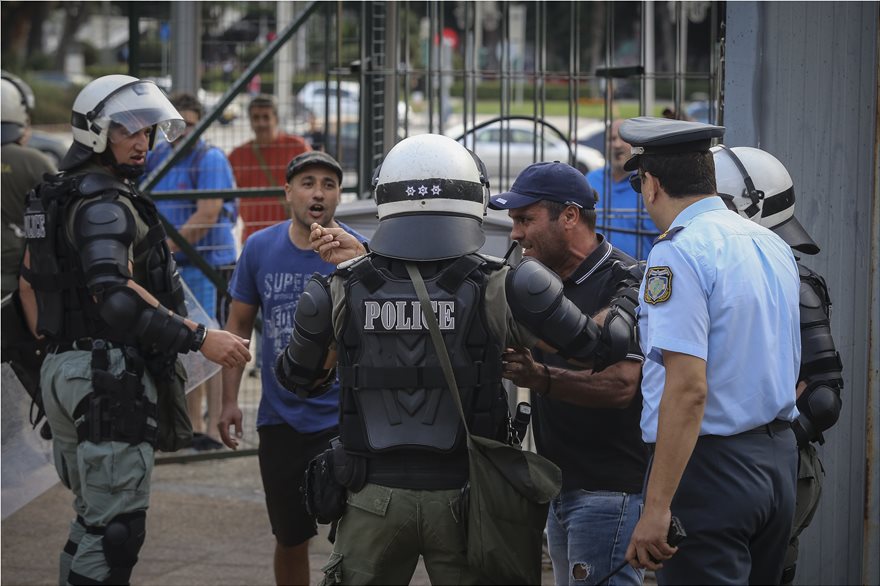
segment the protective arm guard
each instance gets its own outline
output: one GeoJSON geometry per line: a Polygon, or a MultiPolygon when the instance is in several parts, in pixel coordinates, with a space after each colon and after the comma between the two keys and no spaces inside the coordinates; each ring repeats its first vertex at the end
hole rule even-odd
{"type": "Polygon", "coordinates": [[[75,218],[73,229],[73,239],[80,253],[81,264],[90,293],[98,300],[100,316],[110,327],[124,335],[132,334],[148,349],[157,352],[187,353],[192,345],[194,333],[185,323],[182,317],[174,314],[162,306],[153,307],[134,290],[126,285],[131,277],[128,267],[130,246],[134,240],[136,229],[135,221],[128,207],[114,200],[103,199],[82,205],[75,218]]]}
{"type": "Polygon", "coordinates": [[[275,373],[279,383],[302,398],[317,396],[327,391],[334,380],[328,376],[329,372],[324,366],[333,335],[332,320],[332,299],[330,295],[328,281],[316,272],[308,282],[297,304],[294,316],[294,325],[289,345],[276,359],[275,373]],[[326,384],[315,386],[315,382],[327,376],[326,384]]]}
{"type": "Polygon", "coordinates": [[[118,285],[106,292],[100,308],[100,316],[116,330],[127,334],[133,333],[147,351],[158,353],[188,353],[192,348],[195,333],[186,324],[183,318],[160,305],[153,307],[134,290],[125,285],[118,285]]]}
{"type": "Polygon", "coordinates": [[[638,296],[639,287],[643,272],[639,266],[626,267],[617,261],[612,269],[617,279],[616,292],[609,305],[609,310],[605,318],[600,339],[600,343],[597,347],[594,364],[594,371],[599,372],[608,366],[626,358],[634,347],[638,347],[637,334],[637,318],[636,309],[639,305],[638,296]]]}
{"type": "Polygon", "coordinates": [[[556,348],[559,354],[565,358],[584,361],[593,358],[602,333],[598,325],[589,317],[585,315],[569,300],[563,296],[563,285],[558,276],[534,259],[526,258],[508,272],[506,279],[506,297],[514,319],[525,326],[545,342],[556,348]]]}
{"type": "Polygon", "coordinates": [[[840,393],[843,387],[842,364],[830,330],[830,309],[831,303],[825,283],[822,278],[805,267],[798,265],[801,278],[800,300],[802,356],[799,380],[808,384],[797,401],[799,417],[791,424],[801,446],[813,441],[824,443],[823,432],[833,426],[838,419],[842,403],[840,393]]]}

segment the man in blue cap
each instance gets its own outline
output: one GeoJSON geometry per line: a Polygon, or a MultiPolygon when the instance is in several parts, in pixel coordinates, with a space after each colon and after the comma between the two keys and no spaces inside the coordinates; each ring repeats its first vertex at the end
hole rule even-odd
{"type": "MultiPolygon", "coordinates": [[[[617,545],[627,542],[637,522],[648,455],[638,429],[641,406],[639,382],[643,358],[633,331],[626,359],[599,372],[572,369],[564,359],[536,350],[508,348],[503,356],[503,377],[532,390],[532,419],[538,452],[556,463],[562,471],[563,484],[561,494],[551,501],[547,527],[548,543],[556,584],[569,584],[605,575],[624,561],[625,549],[617,545]]],[[[562,279],[564,295],[587,315],[594,315],[610,304],[622,279],[629,282],[633,299],[641,276],[634,259],[614,246],[601,234],[596,234],[596,194],[580,172],[563,162],[543,162],[530,165],[517,178],[509,192],[490,198],[489,208],[506,209],[513,222],[510,238],[521,243],[525,254],[542,262],[562,279]]],[[[643,571],[628,566],[614,577],[614,584],[642,584],[643,571]]]]}
{"type": "Polygon", "coordinates": [[[645,494],[645,506],[625,556],[633,565],[655,570],[659,584],[716,584],[779,583],[794,512],[797,448],[790,422],[796,417],[795,391],[800,363],[799,288],[798,268],[789,246],[773,232],[730,212],[717,194],[711,141],[722,136],[725,128],[700,123],[638,117],[622,124],[621,137],[632,145],[634,157],[626,164],[627,170],[637,170],[632,182],[661,233],[652,249],[640,293],[640,342],[646,359],[643,374],[642,436],[653,452],[645,494]],[[666,542],[672,514],[680,519],[688,536],[676,550],[666,542]]]}

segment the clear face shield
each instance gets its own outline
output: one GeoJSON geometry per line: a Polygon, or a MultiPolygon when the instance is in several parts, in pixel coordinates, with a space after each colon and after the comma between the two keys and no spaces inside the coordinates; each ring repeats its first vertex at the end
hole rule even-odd
{"type": "Polygon", "coordinates": [[[154,83],[147,81],[139,81],[122,87],[107,98],[95,108],[96,115],[93,121],[102,126],[113,124],[108,135],[110,142],[116,143],[144,129],[155,126],[157,130],[168,142],[172,142],[181,136],[186,127],[185,121],[162,92],[154,83]]]}

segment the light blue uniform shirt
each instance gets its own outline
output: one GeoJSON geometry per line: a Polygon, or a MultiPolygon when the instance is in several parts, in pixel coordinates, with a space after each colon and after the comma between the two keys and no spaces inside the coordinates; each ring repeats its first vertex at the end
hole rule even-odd
{"type": "Polygon", "coordinates": [[[683,210],[671,224],[668,239],[659,238],[648,258],[646,274],[640,288],[639,324],[640,344],[646,358],[643,372],[641,429],[644,442],[656,443],[660,402],[665,382],[662,349],[692,355],[707,361],[708,394],[700,434],[730,436],[779,419],[795,419],[795,390],[800,363],[799,278],[796,263],[789,245],[770,231],[728,210],[718,196],[700,200],[683,210]]]}

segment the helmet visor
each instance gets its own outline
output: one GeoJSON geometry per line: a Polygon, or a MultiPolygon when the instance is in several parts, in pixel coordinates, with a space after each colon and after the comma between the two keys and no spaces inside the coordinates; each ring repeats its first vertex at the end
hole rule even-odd
{"type": "Polygon", "coordinates": [[[97,118],[111,121],[123,127],[129,135],[155,125],[167,141],[171,142],[179,138],[185,129],[185,121],[158,87],[154,83],[147,81],[139,81],[121,88],[107,98],[97,113],[97,118]]]}

